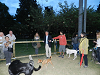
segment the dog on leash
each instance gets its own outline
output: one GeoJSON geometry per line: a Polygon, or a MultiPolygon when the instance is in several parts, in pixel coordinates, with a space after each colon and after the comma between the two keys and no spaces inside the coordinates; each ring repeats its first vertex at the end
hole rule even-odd
{"type": "Polygon", "coordinates": [[[68,53],[69,55],[68,59],[70,56],[70,54],[74,53],[74,59],[73,59],[74,61],[77,57],[77,51],[73,49],[70,49],[66,48],[66,57],[68,53]]]}
{"type": "Polygon", "coordinates": [[[34,62],[31,56],[32,55],[29,55],[29,59],[30,59],[29,63],[23,63],[19,60],[15,60],[9,65],[8,70],[10,75],[21,75],[19,74],[24,73],[26,75],[32,75],[33,71],[37,71],[41,69],[41,66],[40,66],[37,68],[34,67],[34,62]]]}
{"type": "Polygon", "coordinates": [[[96,49],[94,48],[93,48],[88,51],[92,51],[91,57],[91,61],[94,61],[94,64],[97,59],[96,54],[96,49]]]}
{"type": "Polygon", "coordinates": [[[44,60],[38,59],[38,62],[36,63],[42,63],[42,69],[45,64],[46,68],[47,68],[49,62],[53,67],[54,68],[52,61],[51,62],[52,57],[50,55],[50,59],[46,59],[44,60]]]}

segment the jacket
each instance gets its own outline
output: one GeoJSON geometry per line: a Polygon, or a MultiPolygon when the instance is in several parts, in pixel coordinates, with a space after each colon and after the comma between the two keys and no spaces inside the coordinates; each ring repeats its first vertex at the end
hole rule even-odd
{"type": "Polygon", "coordinates": [[[77,37],[72,38],[72,42],[73,44],[77,44],[78,42],[78,36],[75,36],[77,37]]]}
{"type": "MultiPolygon", "coordinates": [[[[49,34],[48,36],[48,44],[50,48],[52,45],[52,38],[49,34]],[[51,41],[50,43],[49,41],[50,39],[51,41]]],[[[46,34],[44,37],[44,42],[46,45],[46,34]]]]}
{"type": "Polygon", "coordinates": [[[52,38],[55,39],[59,39],[59,44],[62,45],[67,45],[67,43],[66,36],[64,35],[59,35],[59,36],[52,38]]]}
{"type": "Polygon", "coordinates": [[[83,53],[84,54],[88,54],[88,52],[89,40],[85,37],[80,39],[79,50],[81,54],[83,53]],[[83,51],[84,49],[84,53],[83,51]]]}

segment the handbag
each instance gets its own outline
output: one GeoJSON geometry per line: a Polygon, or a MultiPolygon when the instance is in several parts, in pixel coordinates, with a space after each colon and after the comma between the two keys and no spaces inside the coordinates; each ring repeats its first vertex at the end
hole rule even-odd
{"type": "Polygon", "coordinates": [[[41,46],[40,42],[37,43],[37,48],[40,48],[41,46]]]}
{"type": "Polygon", "coordinates": [[[13,48],[8,47],[8,51],[13,53],[13,48]]]}
{"type": "Polygon", "coordinates": [[[33,48],[37,48],[37,43],[35,42],[32,44],[33,48]]]}

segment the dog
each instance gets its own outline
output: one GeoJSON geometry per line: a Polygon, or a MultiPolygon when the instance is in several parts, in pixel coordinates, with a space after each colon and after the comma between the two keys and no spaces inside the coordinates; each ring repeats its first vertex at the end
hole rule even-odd
{"type": "Polygon", "coordinates": [[[94,48],[93,48],[88,51],[92,51],[91,57],[91,61],[94,61],[94,64],[97,59],[96,54],[96,49],[94,48]]]}
{"type": "Polygon", "coordinates": [[[77,57],[77,51],[75,50],[66,48],[66,57],[68,53],[69,55],[68,59],[70,56],[70,54],[74,53],[74,59],[73,59],[74,61],[77,57]]]}
{"type": "Polygon", "coordinates": [[[33,71],[37,71],[41,69],[41,68],[40,64],[38,68],[35,68],[34,66],[34,62],[30,54],[29,59],[30,59],[29,63],[23,63],[19,60],[15,60],[9,65],[8,70],[10,75],[21,75],[19,74],[24,73],[26,75],[32,75],[33,71]]]}
{"type": "Polygon", "coordinates": [[[36,63],[42,63],[42,69],[45,64],[46,68],[47,68],[49,62],[53,67],[54,69],[54,66],[51,60],[52,58],[50,55],[50,59],[46,59],[44,60],[38,59],[38,62],[36,63]],[[46,67],[46,65],[47,65],[47,66],[46,67]]]}

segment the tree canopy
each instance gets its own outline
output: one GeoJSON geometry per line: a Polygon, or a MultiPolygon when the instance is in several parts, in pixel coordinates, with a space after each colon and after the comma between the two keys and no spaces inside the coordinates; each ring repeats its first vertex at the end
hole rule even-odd
{"type": "MultiPolygon", "coordinates": [[[[67,2],[68,1],[64,1],[64,4],[60,3],[59,4],[60,9],[58,13],[56,13],[52,6],[50,7],[45,7],[45,10],[43,10],[43,9],[39,4],[38,5],[36,0],[19,0],[20,2],[19,4],[20,8],[17,8],[16,14],[15,16],[11,16],[8,11],[9,9],[6,5],[0,2],[0,31],[3,31],[6,35],[10,29],[11,30],[12,30],[17,37],[18,38],[33,38],[35,33],[38,32],[39,32],[40,35],[43,39],[44,31],[48,30],[52,36],[56,36],[59,35],[59,31],[61,31],[63,30],[66,35],[67,39],[68,38],[72,37],[73,34],[77,32],[78,32],[78,18],[79,14],[78,16],[79,11],[77,7],[72,2],[69,6],[67,2]]],[[[87,26],[87,32],[89,37],[93,37],[95,36],[95,32],[98,30],[100,30],[100,25],[99,27],[100,21],[100,5],[99,3],[97,10],[93,10],[95,9],[90,5],[87,9],[87,19],[86,24],[87,24],[86,28],[87,26]]]]}

